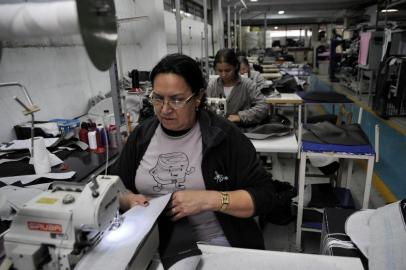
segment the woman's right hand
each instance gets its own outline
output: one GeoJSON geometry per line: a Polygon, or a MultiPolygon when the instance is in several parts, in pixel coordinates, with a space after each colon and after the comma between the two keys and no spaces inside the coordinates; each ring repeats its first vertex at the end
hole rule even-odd
{"type": "Polygon", "coordinates": [[[119,199],[120,201],[120,208],[123,210],[127,210],[137,205],[140,205],[145,207],[149,205],[148,198],[141,194],[135,194],[131,192],[126,192],[121,194],[119,199]]]}

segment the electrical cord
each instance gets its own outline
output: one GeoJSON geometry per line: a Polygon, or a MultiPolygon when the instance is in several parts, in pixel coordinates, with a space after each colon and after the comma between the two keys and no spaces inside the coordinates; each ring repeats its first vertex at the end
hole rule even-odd
{"type": "Polygon", "coordinates": [[[105,139],[106,155],[106,161],[105,172],[104,177],[108,176],[107,175],[109,163],[109,147],[108,130],[107,124],[105,120],[106,119],[103,119],[104,131],[105,129],[104,135],[105,139]]]}
{"type": "MultiPolygon", "coordinates": [[[[57,249],[57,269],[60,270],[61,270],[61,266],[60,261],[61,257],[60,255],[61,247],[65,239],[63,236],[60,241],[59,247],[57,249]]],[[[68,224],[67,228],[65,232],[67,234],[71,228],[73,223],[73,212],[70,212],[69,221],[68,219],[68,224]]]]}

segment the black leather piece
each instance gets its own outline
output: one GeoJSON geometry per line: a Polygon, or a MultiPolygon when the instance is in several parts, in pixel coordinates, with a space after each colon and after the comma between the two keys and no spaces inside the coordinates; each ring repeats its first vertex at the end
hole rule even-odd
{"type": "Polygon", "coordinates": [[[302,139],[306,141],[318,143],[334,144],[341,145],[365,145],[369,144],[369,141],[362,129],[358,124],[353,124],[342,126],[336,126],[327,121],[309,125],[308,124],[305,128],[302,139]]]}
{"type": "Polygon", "coordinates": [[[271,137],[278,137],[288,135],[292,133],[292,129],[289,127],[283,124],[275,123],[269,123],[271,124],[266,124],[258,126],[252,129],[248,132],[244,133],[248,138],[253,139],[260,139],[258,140],[265,139],[271,137]]]}
{"type": "Polygon", "coordinates": [[[309,91],[300,96],[306,101],[320,102],[331,103],[352,103],[352,101],[345,96],[345,95],[331,91],[309,91]]]}
{"type": "Polygon", "coordinates": [[[165,212],[158,218],[158,224],[160,240],[159,252],[160,256],[164,269],[168,269],[176,263],[181,260],[185,258],[202,254],[196,243],[195,237],[192,229],[187,218],[183,218],[179,220],[174,222],[170,220],[170,217],[166,216],[165,212]]]}
{"type": "Polygon", "coordinates": [[[340,163],[336,161],[333,162],[325,166],[319,167],[318,167],[321,172],[325,175],[330,176],[328,175],[333,175],[339,168],[340,167],[340,163]]]}
{"type": "Polygon", "coordinates": [[[301,90],[297,84],[296,80],[295,80],[294,76],[288,75],[284,75],[281,79],[274,81],[274,87],[281,93],[294,93],[301,90]]]}

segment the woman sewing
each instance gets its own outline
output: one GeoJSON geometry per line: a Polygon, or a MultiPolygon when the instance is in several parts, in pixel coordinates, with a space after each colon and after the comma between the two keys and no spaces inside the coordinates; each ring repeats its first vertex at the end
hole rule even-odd
{"type": "Polygon", "coordinates": [[[205,97],[204,91],[206,83],[197,63],[190,57],[179,54],[171,54],[162,59],[153,69],[150,76],[153,88],[150,100],[156,115],[139,124],[131,134],[114,169],[121,178],[128,191],[120,196],[120,207],[125,210],[137,205],[148,207],[149,198],[173,192],[168,213],[174,222],[187,217],[198,241],[216,245],[263,249],[264,245],[261,231],[252,217],[268,211],[274,204],[275,197],[272,182],[260,164],[253,145],[239,130],[236,126],[204,109],[205,97]]]}
{"type": "Polygon", "coordinates": [[[268,115],[268,106],[265,102],[263,96],[257,88],[255,83],[251,80],[240,76],[240,64],[234,51],[230,49],[222,49],[217,52],[214,61],[214,66],[219,76],[218,78],[210,81],[207,90],[207,97],[225,97],[227,101],[227,119],[242,126],[246,126],[261,123],[268,115]]]}

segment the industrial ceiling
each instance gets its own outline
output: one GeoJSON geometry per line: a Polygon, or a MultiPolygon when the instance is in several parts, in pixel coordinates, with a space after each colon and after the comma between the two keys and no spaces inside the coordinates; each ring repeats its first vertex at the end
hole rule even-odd
{"type": "MultiPolygon", "coordinates": [[[[243,7],[243,1],[248,8],[241,11],[242,17],[242,25],[263,25],[266,12],[267,25],[275,25],[329,23],[342,23],[345,17],[359,21],[368,20],[364,14],[366,8],[377,4],[377,2],[381,3],[384,1],[370,0],[259,0],[255,1],[247,0],[222,0],[223,9],[227,9],[227,6],[231,6],[230,11],[232,15],[236,9],[238,13],[243,7]],[[277,14],[283,10],[285,14],[277,14]]],[[[404,12],[401,12],[396,15],[389,16],[401,16],[406,17],[404,12]]]]}

